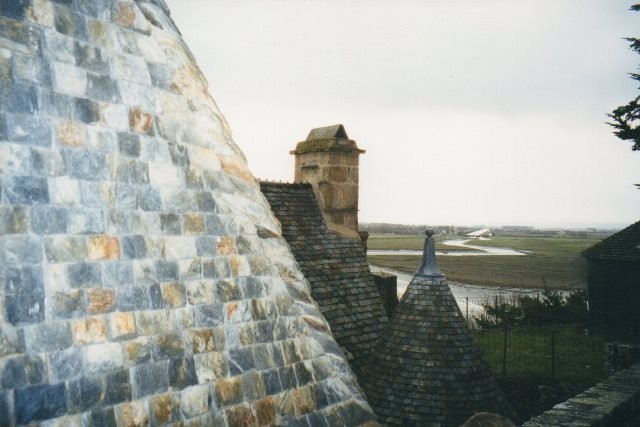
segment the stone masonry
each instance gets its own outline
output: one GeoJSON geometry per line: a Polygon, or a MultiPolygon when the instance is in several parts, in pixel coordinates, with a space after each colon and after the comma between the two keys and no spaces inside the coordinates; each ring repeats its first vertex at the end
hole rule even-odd
{"type": "Polygon", "coordinates": [[[358,230],[359,155],[366,152],[358,148],[356,142],[349,139],[343,125],[334,125],[311,130],[306,140],[299,143],[291,153],[295,156],[295,182],[311,183],[316,194],[327,227],[334,232],[360,239],[358,230]]]}
{"type": "Polygon", "coordinates": [[[50,426],[138,426],[166,424],[232,426],[287,425],[306,426],[373,425],[375,417],[315,301],[239,148],[234,143],[227,123],[207,91],[206,82],[176,28],[163,1],[71,0],[0,0],[0,315],[0,426],[39,424],[50,426]]]}

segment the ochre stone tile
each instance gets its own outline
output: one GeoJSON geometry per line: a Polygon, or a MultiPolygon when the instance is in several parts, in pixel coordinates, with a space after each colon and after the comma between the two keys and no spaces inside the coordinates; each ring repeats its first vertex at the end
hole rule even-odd
{"type": "Polygon", "coordinates": [[[116,260],[120,258],[120,244],[118,238],[116,237],[104,235],[99,235],[88,238],[87,247],[88,258],[91,260],[116,260]]]}
{"type": "Polygon", "coordinates": [[[92,314],[101,313],[105,313],[113,310],[116,302],[115,293],[115,289],[105,289],[95,288],[86,290],[88,302],[88,312],[92,314]]]}

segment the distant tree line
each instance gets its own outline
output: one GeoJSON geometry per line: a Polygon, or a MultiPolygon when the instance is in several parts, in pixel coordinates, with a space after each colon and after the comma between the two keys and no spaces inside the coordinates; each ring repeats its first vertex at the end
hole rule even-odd
{"type": "Polygon", "coordinates": [[[511,327],[520,326],[537,326],[557,324],[569,324],[586,325],[587,315],[587,295],[585,290],[577,290],[565,297],[556,290],[544,290],[541,297],[523,296],[517,297],[513,302],[504,302],[497,304],[486,303],[482,305],[484,312],[478,316],[474,316],[476,326],[480,329],[494,328],[506,324],[511,327]]]}
{"type": "Polygon", "coordinates": [[[422,235],[427,228],[431,228],[435,230],[436,234],[456,234],[462,227],[450,226],[442,226],[418,225],[397,224],[387,223],[360,223],[359,228],[370,233],[416,235],[422,235]]]}

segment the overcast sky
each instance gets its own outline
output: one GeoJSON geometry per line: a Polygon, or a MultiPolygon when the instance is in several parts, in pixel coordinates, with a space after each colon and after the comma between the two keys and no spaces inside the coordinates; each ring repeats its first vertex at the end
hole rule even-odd
{"type": "Polygon", "coordinates": [[[366,152],[360,159],[360,221],[373,222],[555,226],[610,223],[627,224],[640,220],[640,191],[631,184],[640,182],[640,152],[631,152],[631,144],[619,141],[605,123],[607,112],[638,95],[637,87],[626,73],[637,71],[640,57],[629,49],[623,36],[640,36],[640,14],[629,11],[630,1],[574,0],[419,0],[413,1],[339,0],[167,0],[176,22],[210,84],[210,91],[233,128],[234,138],[244,152],[254,175],[261,179],[293,180],[293,158],[288,153],[314,127],[340,123],[366,152]]]}

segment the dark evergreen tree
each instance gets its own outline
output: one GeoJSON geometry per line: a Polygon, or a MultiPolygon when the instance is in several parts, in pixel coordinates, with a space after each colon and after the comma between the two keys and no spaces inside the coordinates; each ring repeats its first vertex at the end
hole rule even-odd
{"type": "MultiPolygon", "coordinates": [[[[617,137],[623,140],[633,142],[632,150],[636,151],[640,151],[640,96],[638,96],[627,104],[619,107],[614,110],[608,115],[614,122],[608,123],[616,129],[614,132],[617,137]]],[[[636,38],[624,38],[630,42],[630,46],[635,52],[640,53],[640,39],[636,38]]],[[[640,82],[640,73],[630,73],[631,78],[640,82]]],[[[634,11],[640,11],[640,4],[634,4],[630,9],[634,11]]]]}

